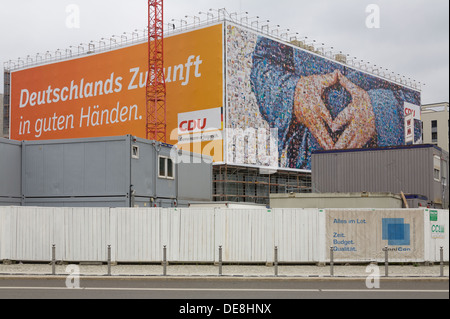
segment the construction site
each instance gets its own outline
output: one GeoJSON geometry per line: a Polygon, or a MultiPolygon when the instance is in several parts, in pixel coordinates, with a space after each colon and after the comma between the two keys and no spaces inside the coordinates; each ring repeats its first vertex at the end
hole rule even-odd
{"type": "Polygon", "coordinates": [[[148,0],[148,27],[53,52],[40,53],[4,63],[3,136],[0,140],[0,261],[40,263],[72,262],[102,263],[147,264],[204,264],[295,265],[304,264],[319,265],[339,263],[447,263],[449,250],[448,231],[448,153],[435,145],[422,143],[421,84],[340,52],[335,52],[309,38],[245,13],[230,13],[226,9],[210,10],[174,23],[165,21],[163,0],[148,0]]]}
{"type": "Polygon", "coordinates": [[[190,24],[187,18],[179,24],[163,22],[163,1],[149,1],[149,24],[147,28],[117,36],[66,49],[9,61],[4,64],[4,83],[3,132],[5,137],[18,141],[46,141],[130,136],[158,142],[178,150],[202,155],[202,163],[211,166],[211,193],[199,197],[219,202],[246,202],[269,206],[271,193],[316,193],[312,184],[312,154],[321,150],[393,147],[419,143],[422,135],[420,116],[410,119],[407,128],[404,115],[408,110],[420,108],[421,85],[402,76],[398,77],[362,62],[345,53],[326,50],[308,37],[300,38],[296,32],[287,32],[244,14],[230,13],[223,9],[201,12],[190,24]],[[307,108],[312,106],[298,90],[305,78],[318,76],[326,79],[327,85],[309,87],[311,94],[320,96],[332,119],[339,120],[339,113],[363,90],[369,94],[372,104],[372,124],[359,128],[360,141],[350,143],[345,139],[348,123],[343,123],[337,130],[331,121],[319,129],[315,119],[303,116],[299,106],[307,108]],[[391,92],[401,92],[390,99],[385,96],[391,92]]]}

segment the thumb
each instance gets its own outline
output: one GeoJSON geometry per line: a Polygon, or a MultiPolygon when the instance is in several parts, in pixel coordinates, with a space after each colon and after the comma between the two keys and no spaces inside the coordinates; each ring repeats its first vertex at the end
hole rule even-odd
{"type": "Polygon", "coordinates": [[[339,79],[339,72],[335,71],[335,72],[323,75],[318,75],[318,81],[320,86],[324,87],[328,87],[337,83],[339,79]]]}
{"type": "Polygon", "coordinates": [[[333,122],[333,124],[331,127],[332,131],[335,132],[342,128],[345,125],[351,121],[353,117],[353,108],[351,103],[347,108],[338,115],[333,122]]]}
{"type": "Polygon", "coordinates": [[[351,93],[351,95],[353,95],[359,91],[360,89],[357,85],[352,82],[346,77],[342,75],[339,80],[340,80],[341,85],[351,93]]]}
{"type": "Polygon", "coordinates": [[[318,106],[318,110],[321,117],[327,124],[331,129],[333,126],[333,120],[331,115],[325,104],[321,104],[318,106]]]}

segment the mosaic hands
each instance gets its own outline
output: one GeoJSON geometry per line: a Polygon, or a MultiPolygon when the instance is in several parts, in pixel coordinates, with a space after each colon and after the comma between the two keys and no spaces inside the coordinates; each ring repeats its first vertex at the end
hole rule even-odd
{"type": "Polygon", "coordinates": [[[306,126],[314,136],[322,148],[326,150],[339,149],[362,148],[376,133],[375,116],[369,95],[366,91],[356,85],[348,79],[337,69],[335,72],[324,75],[316,75],[303,77],[298,81],[295,94],[294,109],[294,113],[300,123],[306,126]],[[352,101],[334,120],[321,97],[325,89],[339,83],[349,92],[352,97],[352,101]],[[334,133],[346,125],[347,127],[339,138],[335,144],[326,127],[325,122],[334,133]]]}

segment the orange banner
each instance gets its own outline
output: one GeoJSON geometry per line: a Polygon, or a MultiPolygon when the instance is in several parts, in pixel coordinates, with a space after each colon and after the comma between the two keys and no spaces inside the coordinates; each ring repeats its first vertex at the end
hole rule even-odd
{"type": "MultiPolygon", "coordinates": [[[[87,55],[85,57],[13,72],[11,76],[11,138],[17,140],[39,140],[131,135],[145,138],[146,112],[145,97],[148,53],[147,44],[143,43],[99,54],[87,55]]],[[[178,140],[179,122],[179,114],[192,112],[197,116],[196,111],[223,108],[223,33],[222,24],[165,38],[165,69],[167,92],[167,143],[176,144],[178,140]]],[[[192,126],[193,121],[203,120],[187,118],[187,123],[192,126]]]]}

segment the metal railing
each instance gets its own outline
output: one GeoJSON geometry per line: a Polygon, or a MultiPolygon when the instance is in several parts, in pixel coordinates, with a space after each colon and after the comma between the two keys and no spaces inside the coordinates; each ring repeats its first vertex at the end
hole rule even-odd
{"type": "MultiPolygon", "coordinates": [[[[271,265],[274,271],[274,277],[279,277],[279,247],[275,245],[274,249],[273,262],[271,265]]],[[[167,247],[165,244],[163,247],[163,252],[161,264],[162,268],[162,276],[168,276],[168,267],[169,263],[167,257],[167,247]]],[[[218,246],[218,262],[216,265],[218,268],[218,277],[224,276],[223,271],[223,267],[224,263],[223,258],[223,246],[218,246]]],[[[334,248],[332,245],[330,248],[330,254],[329,265],[330,273],[329,277],[335,277],[335,269],[334,248]]],[[[51,262],[51,273],[54,277],[56,274],[56,246],[53,244],[51,248],[52,253],[51,262]]],[[[106,276],[112,276],[111,265],[111,245],[108,245],[107,248],[107,261],[106,259],[107,270],[106,276]]],[[[444,277],[444,247],[440,247],[440,261],[439,266],[440,272],[439,277],[442,278],[444,277]]],[[[385,254],[385,273],[384,277],[389,277],[389,250],[386,246],[383,250],[385,254]]]]}
{"type": "MultiPolygon", "coordinates": [[[[320,43],[315,40],[305,40],[309,37],[298,38],[299,32],[292,32],[288,29],[282,29],[278,24],[270,25],[270,20],[260,21],[258,16],[248,18],[248,12],[240,13],[230,13],[224,8],[219,9],[211,9],[207,12],[198,12],[205,17],[204,21],[198,16],[185,16],[185,19],[172,19],[170,23],[165,23],[164,36],[168,37],[223,22],[230,22],[247,29],[289,44],[322,56],[335,62],[343,63],[356,69],[398,84],[421,90],[423,84],[384,68],[369,65],[371,64],[357,58],[350,58],[350,54],[344,54],[340,51],[335,53],[333,47],[325,47],[325,43],[320,43]],[[189,23],[188,18],[194,19],[189,23]]],[[[148,27],[119,35],[114,35],[108,38],[102,38],[98,41],[93,41],[72,46],[64,50],[58,49],[54,52],[49,51],[42,53],[4,62],[4,71],[14,71],[35,66],[64,61],[92,54],[96,54],[126,47],[132,45],[146,43],[148,39],[148,27]]]]}

